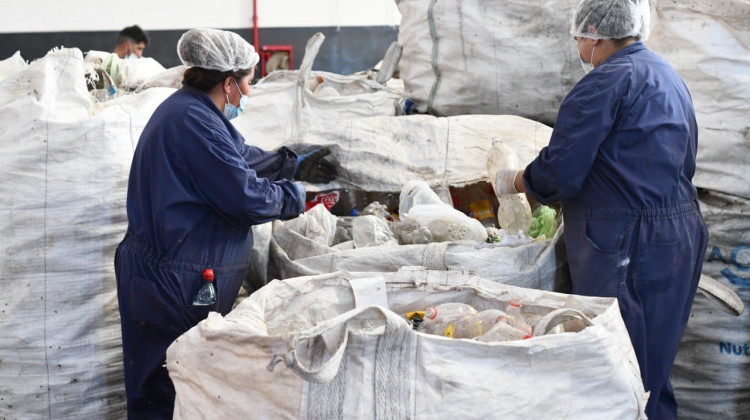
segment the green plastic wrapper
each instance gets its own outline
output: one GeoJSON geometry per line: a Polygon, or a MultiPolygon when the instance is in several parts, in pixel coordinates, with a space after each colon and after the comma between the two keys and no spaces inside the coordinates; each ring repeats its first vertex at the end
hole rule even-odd
{"type": "Polygon", "coordinates": [[[528,232],[529,236],[535,239],[542,237],[543,235],[545,239],[552,238],[556,232],[557,226],[557,219],[556,221],[557,214],[555,210],[547,206],[542,205],[533,211],[531,224],[528,232]]]}

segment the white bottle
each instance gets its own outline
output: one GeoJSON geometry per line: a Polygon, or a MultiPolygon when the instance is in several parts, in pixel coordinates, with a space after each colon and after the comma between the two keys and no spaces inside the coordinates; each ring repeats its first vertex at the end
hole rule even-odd
{"type": "Polygon", "coordinates": [[[511,298],[507,307],[506,312],[509,316],[514,318],[515,324],[511,323],[514,327],[529,334],[532,334],[533,329],[526,321],[522,313],[522,301],[516,297],[511,298]]]}
{"type": "MultiPolygon", "coordinates": [[[[507,194],[498,197],[498,209],[497,213],[498,223],[502,229],[514,234],[520,231],[526,234],[531,224],[532,214],[531,209],[524,193],[517,194],[507,194]]],[[[502,169],[521,170],[524,166],[517,154],[503,144],[501,139],[495,137],[492,142],[492,146],[488,154],[486,165],[491,184],[495,191],[495,176],[498,171],[502,169]]]]}
{"type": "Polygon", "coordinates": [[[423,322],[419,325],[418,330],[427,333],[432,334],[445,335],[445,330],[449,324],[467,315],[472,315],[477,313],[476,309],[467,304],[452,302],[430,307],[425,310],[425,314],[423,322]]]}

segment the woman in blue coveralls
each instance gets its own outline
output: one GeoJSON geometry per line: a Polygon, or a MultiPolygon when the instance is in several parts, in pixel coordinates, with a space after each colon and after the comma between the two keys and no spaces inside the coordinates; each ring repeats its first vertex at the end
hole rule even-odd
{"type": "Polygon", "coordinates": [[[304,211],[305,188],[291,179],[295,176],[315,182],[328,182],[336,176],[335,168],[321,159],[326,153],[316,153],[299,162],[296,154],[285,148],[271,153],[246,144],[243,138],[229,121],[242,111],[259,58],[253,46],[234,33],[210,29],[195,29],[182,34],[177,47],[180,59],[187,67],[182,88],[168,98],[157,108],[141,134],[130,172],[127,201],[128,231],[117,250],[115,261],[121,319],[128,418],[172,418],[175,392],[164,365],[167,346],[213,311],[227,314],[235,301],[247,267],[253,241],[250,226],[274,220],[294,218],[304,211]],[[211,306],[192,306],[193,298],[203,284],[202,274],[205,268],[213,269],[218,302],[211,306]]]}
{"type": "Polygon", "coordinates": [[[616,297],[638,359],[645,388],[651,392],[645,413],[652,419],[672,419],[677,417],[677,404],[668,378],[685,328],[696,291],[707,241],[707,231],[700,213],[692,178],[695,171],[698,134],[692,101],[686,86],[672,67],[643,44],[649,29],[649,6],[647,0],[582,0],[574,14],[572,31],[586,74],[562,102],[549,144],[523,171],[501,170],[495,174],[497,195],[526,192],[530,198],[543,203],[561,202],[565,226],[565,239],[574,293],[591,296],[616,297]]]}

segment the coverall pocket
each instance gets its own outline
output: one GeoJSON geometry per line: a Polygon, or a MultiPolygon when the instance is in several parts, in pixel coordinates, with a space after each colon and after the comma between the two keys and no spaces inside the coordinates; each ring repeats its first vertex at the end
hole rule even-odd
{"type": "Polygon", "coordinates": [[[634,220],[602,219],[586,220],[585,229],[579,237],[583,238],[579,245],[569,248],[574,254],[576,270],[573,281],[573,293],[592,296],[617,297],[621,286],[624,282],[627,273],[628,261],[625,247],[631,235],[634,224],[634,220]]]}
{"type": "Polygon", "coordinates": [[[634,220],[608,219],[591,219],[586,221],[585,237],[586,241],[596,250],[605,253],[619,252],[624,250],[634,226],[634,220]]]}
{"type": "Polygon", "coordinates": [[[157,328],[161,328],[165,325],[168,318],[167,309],[172,301],[167,294],[161,291],[157,283],[140,278],[136,276],[131,276],[130,280],[130,295],[128,300],[130,308],[131,319],[138,325],[143,326],[149,325],[157,328]]]}
{"type": "Polygon", "coordinates": [[[667,291],[680,281],[691,281],[687,278],[683,279],[677,278],[677,274],[680,270],[679,269],[684,262],[680,261],[680,241],[666,243],[646,243],[638,245],[637,256],[637,265],[635,279],[635,283],[636,289],[640,291],[657,292],[663,292],[667,291]]]}

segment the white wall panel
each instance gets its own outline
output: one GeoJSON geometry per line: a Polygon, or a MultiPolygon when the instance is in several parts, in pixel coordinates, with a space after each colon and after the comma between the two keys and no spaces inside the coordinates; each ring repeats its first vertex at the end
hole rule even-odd
{"type": "MultiPolygon", "coordinates": [[[[87,31],[118,31],[127,25],[138,24],[146,30],[158,30],[181,29],[201,26],[231,28],[248,28],[252,26],[252,0],[222,0],[214,2],[193,0],[130,0],[123,2],[94,2],[90,0],[31,0],[27,1],[9,0],[0,0],[0,33],[87,31]]],[[[400,15],[393,0],[258,0],[259,27],[285,27],[394,26],[400,23],[400,15]]]]}

